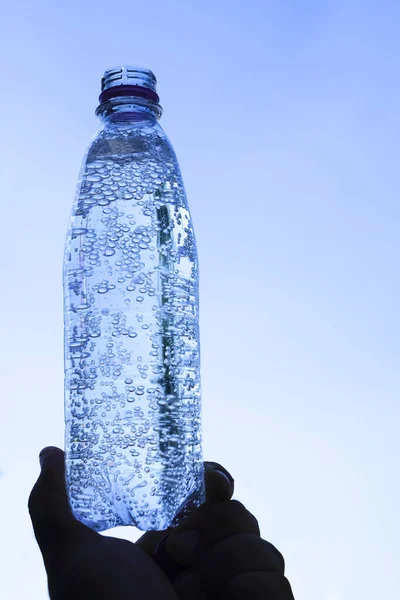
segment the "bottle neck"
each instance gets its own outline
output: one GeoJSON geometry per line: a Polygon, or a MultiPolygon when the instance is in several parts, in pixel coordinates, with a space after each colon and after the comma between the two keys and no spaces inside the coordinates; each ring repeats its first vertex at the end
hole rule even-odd
{"type": "Polygon", "coordinates": [[[159,103],[159,99],[156,93],[151,90],[137,86],[119,86],[105,90],[99,97],[100,104],[96,111],[96,115],[104,121],[117,123],[130,121],[135,122],[142,121],[155,120],[160,118],[162,114],[162,109],[159,103]]]}
{"type": "Polygon", "coordinates": [[[99,98],[100,103],[95,113],[103,121],[114,123],[120,123],[146,121],[153,121],[161,117],[162,109],[159,103],[159,97],[156,91],[156,78],[150,70],[137,67],[124,66],[106,70],[102,80],[102,91],[99,98]]]}

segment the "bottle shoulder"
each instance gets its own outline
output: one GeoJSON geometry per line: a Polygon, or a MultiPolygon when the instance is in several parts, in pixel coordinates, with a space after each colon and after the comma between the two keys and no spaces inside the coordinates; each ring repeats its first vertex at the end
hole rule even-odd
{"type": "Polygon", "coordinates": [[[99,128],[84,158],[79,178],[73,214],[87,216],[96,205],[107,211],[110,206],[124,205],[127,209],[127,202],[133,202],[132,207],[136,210],[138,206],[164,202],[188,209],[186,194],[178,162],[172,146],[167,136],[159,124],[155,121],[150,124],[142,123],[123,127],[103,126],[99,128]]]}
{"type": "Polygon", "coordinates": [[[84,157],[82,175],[88,175],[92,169],[101,164],[111,170],[113,166],[137,175],[153,171],[154,179],[157,179],[156,174],[162,172],[167,180],[176,181],[183,187],[183,183],[177,158],[170,140],[158,122],[154,121],[135,123],[128,126],[112,125],[102,125],[96,133],[84,157]]]}
{"type": "Polygon", "coordinates": [[[148,158],[169,159],[173,159],[176,163],[176,156],[171,143],[166,134],[158,122],[154,120],[149,122],[144,121],[136,123],[122,124],[102,124],[96,132],[88,149],[87,156],[87,160],[89,161],[95,158],[124,156],[128,155],[141,160],[148,158]]]}

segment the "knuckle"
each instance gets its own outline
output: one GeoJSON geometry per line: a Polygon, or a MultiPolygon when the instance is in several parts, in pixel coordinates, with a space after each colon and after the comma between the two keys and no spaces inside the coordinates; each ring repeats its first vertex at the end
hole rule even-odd
{"type": "Polygon", "coordinates": [[[28,510],[31,517],[33,517],[37,510],[38,505],[40,505],[41,489],[41,481],[39,476],[39,478],[34,485],[30,493],[28,500],[28,510]]]}
{"type": "Polygon", "coordinates": [[[238,574],[232,578],[228,587],[229,591],[227,596],[240,600],[248,600],[250,597],[256,600],[267,597],[273,600],[294,600],[290,584],[286,578],[280,574],[266,571],[253,570],[238,574]]]}
{"type": "Polygon", "coordinates": [[[247,523],[250,532],[260,534],[260,530],[257,518],[240,502],[236,500],[231,500],[232,511],[236,518],[242,521],[247,523]]]}
{"type": "Polygon", "coordinates": [[[271,552],[276,558],[276,559],[279,563],[280,564],[282,573],[286,572],[285,571],[285,561],[283,556],[281,552],[271,543],[265,540],[263,540],[265,543],[269,545],[271,552]]]}

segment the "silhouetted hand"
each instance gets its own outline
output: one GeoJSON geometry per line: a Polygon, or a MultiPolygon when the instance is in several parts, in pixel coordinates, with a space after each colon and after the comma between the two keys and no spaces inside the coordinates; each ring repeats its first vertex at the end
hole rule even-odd
{"type": "Polygon", "coordinates": [[[82,524],[73,517],[66,494],[64,474],[64,454],[59,448],[47,448],[41,452],[42,471],[29,497],[29,509],[36,538],[43,556],[51,600],[273,600],[294,600],[290,586],[284,575],[284,559],[272,545],[261,539],[257,521],[241,503],[231,499],[233,492],[233,480],[229,473],[217,463],[205,463],[207,501],[190,515],[181,526],[161,532],[147,532],[134,544],[125,540],[103,536],[82,524]]]}

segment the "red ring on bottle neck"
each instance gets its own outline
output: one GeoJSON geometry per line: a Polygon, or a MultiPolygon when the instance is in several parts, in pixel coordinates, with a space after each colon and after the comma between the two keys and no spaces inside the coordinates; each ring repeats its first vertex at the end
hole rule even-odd
{"type": "Polygon", "coordinates": [[[112,98],[117,97],[126,97],[128,96],[142,98],[146,99],[158,104],[159,102],[159,97],[156,92],[148,88],[136,85],[117,85],[109,88],[103,91],[99,97],[100,104],[104,103],[112,98]]]}

